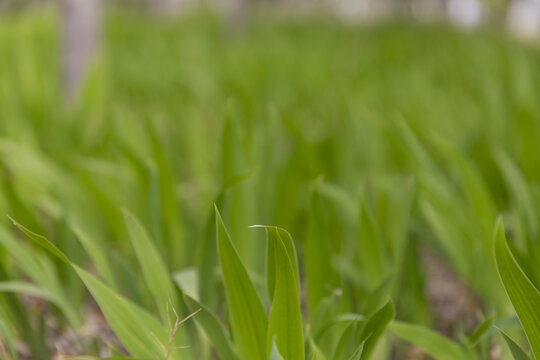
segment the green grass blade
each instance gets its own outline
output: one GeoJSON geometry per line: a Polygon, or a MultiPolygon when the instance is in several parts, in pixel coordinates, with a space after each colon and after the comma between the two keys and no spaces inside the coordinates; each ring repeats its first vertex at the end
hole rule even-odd
{"type": "Polygon", "coordinates": [[[496,263],[500,278],[508,296],[517,314],[529,341],[534,358],[540,357],[540,292],[535,287],[522,270],[515,259],[510,250],[505,236],[503,223],[501,217],[497,222],[494,244],[494,250],[496,263]]]}
{"type": "Polygon", "coordinates": [[[390,322],[394,319],[395,313],[395,309],[392,301],[389,299],[387,303],[371,315],[363,325],[360,332],[355,337],[355,343],[359,346],[363,343],[360,359],[369,359],[378,341],[390,322]]]}
{"type": "MultiPolygon", "coordinates": [[[[12,360],[18,360],[18,359],[13,339],[7,328],[4,323],[3,319],[0,316],[0,349],[1,351],[4,343],[7,347],[7,350],[11,359],[12,360]]],[[[6,355],[4,354],[0,351],[0,355],[6,355]]]]}
{"type": "Polygon", "coordinates": [[[268,351],[270,352],[274,340],[277,347],[284,358],[288,360],[304,360],[304,342],[300,307],[298,275],[298,270],[296,264],[296,254],[294,249],[287,249],[286,242],[292,247],[292,240],[286,236],[285,231],[277,228],[267,228],[268,241],[274,243],[275,281],[274,293],[268,325],[268,351]]]}
{"type": "Polygon", "coordinates": [[[82,245],[100,274],[104,279],[111,287],[116,288],[116,282],[105,253],[98,243],[92,240],[84,230],[78,225],[72,223],[71,228],[74,233],[79,241],[82,245]]]}
{"type": "Polygon", "coordinates": [[[358,250],[365,276],[365,280],[371,290],[378,286],[384,278],[388,269],[385,259],[383,245],[380,232],[375,219],[373,212],[368,203],[364,200],[363,206],[360,213],[359,228],[359,242],[360,246],[358,250]]]}
{"type": "Polygon", "coordinates": [[[46,290],[32,284],[27,283],[23,282],[13,281],[0,281],[0,292],[11,292],[15,293],[28,295],[40,298],[51,302],[57,305],[61,302],[56,295],[46,290]]]}
{"type": "Polygon", "coordinates": [[[8,216],[8,218],[12,221],[13,225],[20,229],[26,236],[32,240],[37,244],[65,263],[70,265],[70,262],[64,254],[51,242],[43,236],[35,233],[26,228],[17,222],[12,218],[8,216]]]}
{"type": "Polygon", "coordinates": [[[313,316],[318,305],[322,299],[329,295],[332,288],[336,287],[337,281],[337,277],[332,266],[332,246],[331,242],[336,239],[332,239],[330,232],[326,229],[327,227],[323,214],[323,200],[317,188],[311,195],[308,216],[308,225],[307,234],[305,242],[305,255],[304,257],[306,274],[307,298],[310,315],[313,316]]]}
{"type": "Polygon", "coordinates": [[[200,309],[202,309],[196,316],[195,321],[200,324],[218,354],[220,359],[227,360],[237,360],[239,359],[235,349],[224,329],[222,325],[213,313],[194,299],[184,294],[185,303],[191,312],[194,312],[200,309]]]}
{"type": "Polygon", "coordinates": [[[390,328],[397,336],[410,343],[421,348],[428,354],[438,360],[466,360],[466,356],[460,346],[451,340],[429,329],[422,326],[410,324],[395,321],[390,324],[390,328]]]}
{"type": "Polygon", "coordinates": [[[470,345],[474,346],[484,337],[491,327],[493,323],[494,319],[494,317],[492,316],[487,318],[478,325],[472,333],[468,336],[468,341],[472,344],[470,345]]]}
{"type": "Polygon", "coordinates": [[[514,359],[517,360],[530,360],[530,358],[520,346],[511,338],[503,331],[501,329],[497,329],[501,334],[505,340],[511,352],[514,359]]]}
{"type": "MultiPolygon", "coordinates": [[[[98,304],[108,322],[122,343],[132,356],[147,359],[161,358],[162,354],[162,348],[156,343],[155,336],[163,344],[167,344],[169,333],[154,317],[144,310],[122,297],[104,284],[92,275],[74,264],[75,270],[81,278],[98,304]]],[[[176,353],[172,353],[173,360],[177,358],[176,353]]]]}
{"type": "Polygon", "coordinates": [[[270,299],[273,299],[274,289],[275,291],[276,271],[275,253],[278,237],[281,242],[282,241],[288,254],[290,254],[290,259],[293,272],[297,286],[300,286],[298,274],[297,254],[292,237],[289,232],[283,229],[274,226],[254,225],[249,228],[265,228],[266,230],[267,241],[266,254],[266,277],[267,289],[270,299]]]}
{"type": "MultiPolygon", "coordinates": [[[[67,257],[59,250],[45,237],[38,235],[23,227],[22,225],[15,223],[28,237],[64,261],[75,270],[94,298],[111,327],[127,350],[134,356],[146,359],[153,359],[160,356],[163,352],[161,346],[156,342],[155,338],[159,339],[162,344],[167,344],[169,337],[169,331],[159,323],[160,322],[147,312],[124,298],[108,287],[95,277],[75,264],[71,263],[67,257]]],[[[171,359],[177,359],[176,353],[173,353],[171,359]]]]}
{"type": "Polygon", "coordinates": [[[267,339],[266,335],[268,322],[263,305],[234,246],[224,225],[218,210],[216,206],[216,229],[218,253],[222,271],[224,284],[231,316],[233,332],[236,344],[241,355],[247,359],[254,360],[265,360],[267,356],[266,347],[266,343],[267,339]]]}
{"type": "Polygon", "coordinates": [[[142,270],[143,276],[161,314],[163,320],[167,322],[166,304],[171,300],[174,306],[178,305],[175,289],[171,276],[153,243],[140,221],[132,214],[128,210],[123,210],[125,222],[130,236],[131,242],[135,250],[136,255],[142,270]]]}

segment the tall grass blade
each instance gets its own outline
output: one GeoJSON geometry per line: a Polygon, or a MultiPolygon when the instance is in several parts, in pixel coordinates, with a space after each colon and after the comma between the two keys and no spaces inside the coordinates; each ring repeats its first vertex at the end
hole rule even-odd
{"type": "Polygon", "coordinates": [[[238,350],[243,357],[251,360],[266,360],[267,354],[266,347],[268,322],[263,305],[234,246],[224,225],[218,210],[216,206],[215,210],[216,216],[216,227],[218,254],[223,275],[223,279],[232,322],[232,326],[234,337],[238,350]]]}
{"type": "Polygon", "coordinates": [[[503,223],[500,217],[497,222],[494,243],[494,250],[496,263],[500,278],[508,296],[517,314],[529,341],[534,358],[540,357],[540,293],[528,278],[515,259],[510,250],[505,236],[503,223]]]}

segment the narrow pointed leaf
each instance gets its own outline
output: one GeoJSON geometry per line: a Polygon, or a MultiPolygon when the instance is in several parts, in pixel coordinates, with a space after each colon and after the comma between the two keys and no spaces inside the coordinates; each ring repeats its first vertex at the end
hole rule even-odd
{"type": "Polygon", "coordinates": [[[360,359],[368,359],[372,353],[379,339],[388,325],[393,319],[395,315],[395,309],[392,301],[388,299],[388,302],[383,306],[371,315],[363,325],[359,334],[359,336],[355,336],[355,341],[358,347],[363,343],[360,359]]]}
{"type": "Polygon", "coordinates": [[[266,348],[266,333],[268,321],[265,312],[264,308],[256,291],[240,258],[238,253],[231,240],[219,213],[216,206],[216,227],[218,254],[221,266],[223,277],[232,323],[234,338],[240,353],[244,358],[252,360],[266,360],[267,355],[266,348]]]}
{"type": "Polygon", "coordinates": [[[115,279],[113,273],[111,269],[105,253],[98,243],[97,243],[90,238],[86,232],[84,232],[80,226],[73,224],[72,223],[71,227],[77,238],[82,245],[100,274],[105,280],[108,284],[114,288],[116,287],[115,283],[115,279]]]}
{"type": "Polygon", "coordinates": [[[422,349],[428,354],[438,360],[467,360],[463,350],[453,341],[425,327],[395,321],[390,324],[390,328],[397,336],[410,343],[417,346],[422,349]]]}
{"type": "Polygon", "coordinates": [[[163,319],[166,320],[167,316],[166,311],[166,304],[171,300],[175,306],[178,304],[174,286],[172,282],[170,274],[165,265],[158,252],[140,221],[132,214],[124,209],[124,218],[130,237],[131,242],[134,248],[141,267],[144,279],[153,296],[157,306],[161,313],[163,319]]]}
{"type": "Polygon", "coordinates": [[[511,352],[514,359],[517,360],[530,360],[530,358],[520,346],[511,338],[504,332],[500,329],[498,329],[501,334],[504,338],[511,352]]]}
{"type": "MultiPolygon", "coordinates": [[[[92,275],[72,262],[45,237],[38,235],[23,227],[22,225],[15,223],[30,239],[36,242],[51,253],[66,262],[69,266],[75,270],[94,298],[114,332],[131,355],[139,358],[150,359],[159,358],[162,354],[162,349],[157,343],[155,338],[159,339],[163,344],[167,343],[169,336],[168,330],[163,326],[152,315],[118,294],[92,275]]],[[[170,359],[179,359],[177,353],[172,353],[170,359]]]]}
{"type": "MultiPolygon", "coordinates": [[[[281,235],[282,231],[277,228],[267,228],[269,242],[274,242],[275,280],[275,284],[274,293],[268,327],[268,349],[270,352],[273,341],[275,341],[277,348],[282,356],[288,360],[304,360],[304,344],[298,282],[298,273],[296,265],[296,259],[292,260],[296,255],[293,249],[287,249],[286,242],[281,235]]],[[[290,244],[292,247],[292,240],[290,244]]]]}
{"type": "Polygon", "coordinates": [[[508,296],[512,303],[529,341],[534,358],[540,357],[540,293],[522,270],[509,249],[505,236],[503,223],[500,217],[496,227],[494,246],[495,258],[499,275],[508,296]]]}

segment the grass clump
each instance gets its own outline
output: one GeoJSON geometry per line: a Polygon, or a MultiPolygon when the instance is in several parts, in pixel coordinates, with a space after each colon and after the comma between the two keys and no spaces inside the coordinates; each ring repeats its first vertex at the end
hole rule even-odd
{"type": "Polygon", "coordinates": [[[62,107],[58,97],[57,16],[49,10],[36,10],[23,16],[3,14],[0,24],[0,78],[0,211],[16,219],[15,228],[7,217],[0,221],[0,353],[7,358],[51,359],[56,351],[49,336],[70,329],[84,335],[87,312],[99,309],[116,336],[103,339],[95,332],[82,345],[84,354],[148,359],[378,359],[405,358],[416,351],[440,359],[478,359],[538,356],[539,227],[540,201],[540,105],[535,96],[540,92],[540,57],[537,50],[512,42],[492,32],[461,33],[444,27],[386,23],[363,28],[333,21],[255,18],[243,32],[230,33],[220,19],[208,14],[166,20],[108,11],[101,50],[74,105],[62,107]],[[462,301],[449,301],[441,308],[430,294],[447,285],[462,301]]]}

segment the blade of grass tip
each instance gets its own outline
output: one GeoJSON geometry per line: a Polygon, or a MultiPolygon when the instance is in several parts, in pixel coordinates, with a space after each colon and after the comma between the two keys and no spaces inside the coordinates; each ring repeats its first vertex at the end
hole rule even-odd
{"type": "MultiPolygon", "coordinates": [[[[208,215],[204,231],[204,237],[201,245],[199,249],[197,264],[198,274],[212,274],[209,276],[199,276],[198,284],[200,297],[201,302],[211,307],[215,299],[214,292],[216,287],[213,275],[217,266],[217,250],[215,245],[216,239],[216,231],[215,210],[212,208],[208,215]]],[[[251,173],[249,172],[225,181],[216,197],[214,205],[220,208],[224,201],[227,191],[248,178],[251,173]]]]}
{"type": "Polygon", "coordinates": [[[530,358],[520,346],[502,330],[500,329],[501,328],[495,327],[501,334],[505,340],[512,354],[512,355],[515,360],[530,360],[530,358]]]}
{"type": "Polygon", "coordinates": [[[494,320],[494,316],[490,316],[480,323],[470,335],[469,334],[468,340],[471,344],[472,346],[476,346],[480,341],[486,334],[490,329],[492,325],[494,320]]]}
{"type": "Polygon", "coordinates": [[[515,259],[508,246],[501,217],[499,217],[496,227],[494,243],[494,251],[497,268],[500,278],[508,296],[516,312],[529,341],[534,358],[540,357],[540,293],[525,274],[515,259]]]}
{"type": "Polygon", "coordinates": [[[300,288],[298,269],[296,248],[295,248],[293,239],[289,232],[284,229],[275,226],[257,225],[253,225],[248,228],[263,228],[266,230],[267,244],[266,252],[267,282],[267,288],[270,299],[273,299],[273,295],[275,284],[275,256],[276,236],[280,238],[284,245],[289,256],[298,288],[300,288]]]}
{"type": "Polygon", "coordinates": [[[269,238],[275,243],[274,249],[275,273],[275,284],[274,293],[268,325],[268,352],[270,353],[272,344],[275,342],[277,348],[284,358],[290,360],[304,360],[304,344],[303,329],[300,305],[300,299],[297,268],[293,268],[293,262],[292,258],[296,256],[295,252],[289,254],[285,246],[285,242],[280,235],[277,228],[267,229],[269,238]],[[273,232],[273,236],[269,235],[273,232]]]}
{"type": "Polygon", "coordinates": [[[395,309],[392,301],[388,299],[387,303],[372,314],[363,325],[360,330],[355,336],[355,344],[363,344],[361,354],[359,359],[369,359],[379,339],[382,335],[390,322],[394,319],[395,313],[395,309]]]}
{"type": "Polygon", "coordinates": [[[254,360],[266,360],[267,357],[266,346],[267,337],[266,337],[268,321],[261,301],[249,277],[246,269],[242,263],[237,251],[232,242],[217,208],[215,206],[216,222],[216,232],[218,255],[220,261],[227,298],[231,316],[233,333],[240,354],[247,359],[254,360]]]}
{"type": "Polygon", "coordinates": [[[70,262],[64,254],[51,242],[43,236],[35,233],[29,230],[20,224],[15,220],[8,215],[8,218],[12,221],[13,225],[20,229],[23,233],[37,244],[65,263],[71,266],[70,262]]]}

